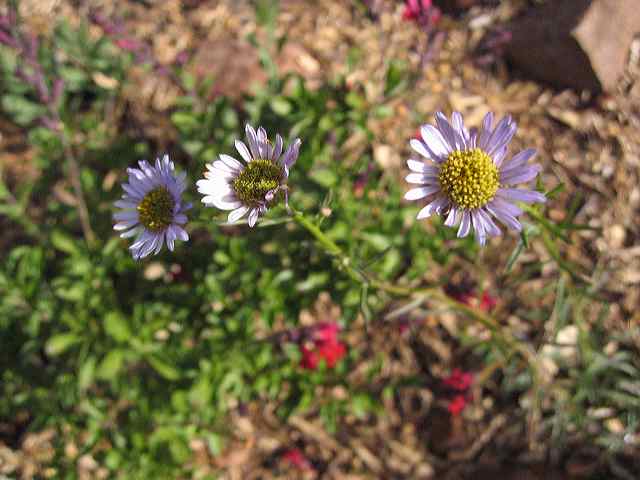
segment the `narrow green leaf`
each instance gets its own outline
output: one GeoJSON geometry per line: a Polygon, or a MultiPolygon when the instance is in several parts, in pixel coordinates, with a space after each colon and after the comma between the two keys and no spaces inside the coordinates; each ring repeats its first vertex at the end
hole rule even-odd
{"type": "Polygon", "coordinates": [[[101,361],[97,371],[97,377],[106,380],[113,380],[118,374],[124,364],[125,354],[124,350],[112,350],[101,361]]]}
{"type": "Polygon", "coordinates": [[[56,335],[50,338],[47,342],[45,348],[46,353],[51,356],[56,356],[62,354],[72,346],[80,341],[80,338],[74,333],[69,332],[56,335]]]}
{"type": "Polygon", "coordinates": [[[158,357],[157,355],[151,355],[146,359],[149,363],[160,375],[168,380],[173,381],[180,379],[180,372],[174,367],[158,357]]]}
{"type": "Polygon", "coordinates": [[[119,312],[109,312],[105,317],[104,322],[104,326],[106,333],[118,342],[125,342],[132,337],[132,333],[126,319],[119,312]]]}
{"type": "Polygon", "coordinates": [[[51,234],[51,241],[54,247],[59,250],[72,255],[76,255],[79,251],[78,247],[75,242],[73,238],[60,230],[56,228],[51,234]]]}

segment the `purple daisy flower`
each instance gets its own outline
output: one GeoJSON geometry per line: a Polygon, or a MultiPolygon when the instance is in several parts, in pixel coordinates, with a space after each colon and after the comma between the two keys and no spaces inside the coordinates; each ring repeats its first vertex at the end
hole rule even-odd
{"type": "Polygon", "coordinates": [[[205,179],[197,181],[198,191],[203,194],[202,203],[224,210],[231,210],[228,216],[228,222],[233,223],[247,215],[249,227],[253,227],[260,215],[265,213],[270,203],[275,199],[277,194],[282,191],[288,207],[288,193],[287,182],[290,169],[297,160],[301,143],[300,139],[295,139],[283,154],[283,138],[277,134],[275,144],[271,144],[264,129],[260,127],[256,132],[252,126],[247,124],[246,129],[247,144],[239,140],[234,143],[244,163],[228,155],[221,154],[218,161],[206,165],[208,171],[204,173],[205,179]]]}
{"type": "Polygon", "coordinates": [[[161,159],[157,158],[154,167],[145,160],[138,162],[140,169],[128,168],[129,180],[122,185],[125,193],[114,205],[122,210],[114,214],[113,218],[117,222],[114,226],[114,230],[123,232],[120,236],[124,238],[138,235],[130,248],[133,258],[137,260],[160,252],[165,241],[169,249],[173,251],[176,240],[188,241],[189,236],[182,226],[187,222],[186,211],[192,207],[190,203],[182,203],[181,197],[186,187],[186,172],[175,175],[173,162],[169,160],[168,154],[161,159]]]}
{"type": "Polygon", "coordinates": [[[488,237],[501,235],[501,231],[494,222],[493,216],[510,229],[520,231],[522,227],[517,218],[523,212],[514,202],[534,203],[546,201],[545,195],[529,189],[512,188],[513,185],[528,182],[534,179],[541,170],[541,165],[527,163],[536,153],[534,149],[525,149],[506,161],[508,145],[517,130],[516,123],[508,116],[504,118],[492,130],[493,114],[489,112],[484,118],[482,128],[478,131],[465,128],[461,113],[454,112],[450,123],[441,111],[436,116],[436,126],[426,125],[421,127],[422,140],[412,139],[410,143],[413,150],[432,162],[408,160],[408,167],[412,171],[405,180],[420,187],[409,190],[405,195],[406,200],[427,199],[427,204],[417,215],[418,219],[426,218],[435,213],[446,215],[445,225],[452,227],[460,223],[457,236],[465,238],[473,228],[478,244],[484,245],[488,237]]]}

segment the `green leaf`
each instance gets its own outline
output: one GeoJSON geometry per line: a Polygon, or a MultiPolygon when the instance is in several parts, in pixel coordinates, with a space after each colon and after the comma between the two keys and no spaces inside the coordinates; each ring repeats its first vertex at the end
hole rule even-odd
{"type": "Polygon", "coordinates": [[[132,337],[132,333],[126,320],[119,312],[109,312],[105,317],[104,322],[104,326],[106,333],[118,342],[125,342],[132,337]]]}
{"type": "Polygon", "coordinates": [[[116,349],[109,352],[100,363],[97,372],[97,377],[106,380],[113,380],[121,369],[123,365],[125,357],[125,351],[116,349]]]}
{"type": "Polygon", "coordinates": [[[378,251],[383,251],[389,248],[392,244],[390,239],[384,235],[379,233],[375,233],[363,232],[361,235],[363,239],[378,251]]]}
{"type": "Polygon", "coordinates": [[[524,250],[525,246],[524,242],[521,238],[518,243],[512,252],[508,260],[507,261],[505,269],[505,273],[509,273],[512,269],[516,261],[520,255],[524,250]]]}
{"type": "Polygon", "coordinates": [[[360,418],[364,418],[365,417],[374,410],[375,403],[371,397],[371,396],[365,393],[360,393],[352,396],[351,401],[351,408],[354,415],[360,418]]]}
{"type": "Polygon", "coordinates": [[[316,272],[318,273],[313,273],[308,276],[307,279],[301,282],[296,286],[296,290],[300,292],[304,292],[319,288],[325,285],[329,280],[329,274],[326,272],[316,272]]]}
{"type": "Polygon", "coordinates": [[[88,81],[88,77],[86,73],[82,70],[78,68],[72,67],[61,67],[59,70],[61,76],[65,83],[66,88],[71,91],[77,91],[83,89],[85,85],[88,81]]]}
{"type": "Polygon", "coordinates": [[[194,114],[186,112],[179,111],[171,114],[171,119],[174,124],[180,131],[185,132],[189,132],[195,129],[200,125],[194,114]]]}
{"type": "Polygon", "coordinates": [[[288,115],[292,111],[292,106],[289,101],[282,97],[275,97],[271,99],[270,104],[271,107],[274,112],[279,115],[284,116],[288,115]]]}
{"type": "Polygon", "coordinates": [[[222,438],[218,435],[214,433],[209,433],[206,437],[207,443],[211,452],[212,456],[218,456],[222,451],[223,446],[223,442],[222,438]]]}
{"type": "Polygon", "coordinates": [[[96,365],[96,361],[95,357],[89,357],[83,364],[80,368],[78,372],[78,390],[83,391],[90,387],[93,382],[95,377],[96,365]]]}
{"type": "Polygon", "coordinates": [[[155,355],[151,355],[146,359],[149,363],[154,369],[158,373],[167,380],[174,381],[180,379],[180,372],[174,367],[166,362],[155,355]]]}
{"type": "Polygon", "coordinates": [[[72,255],[76,255],[79,251],[78,247],[72,237],[64,233],[60,230],[54,230],[51,234],[51,241],[54,247],[59,250],[72,255]]]}
{"type": "Polygon", "coordinates": [[[50,338],[47,342],[45,348],[46,353],[51,356],[56,356],[62,354],[72,346],[82,340],[74,333],[69,332],[56,335],[50,338]]]}
{"type": "Polygon", "coordinates": [[[25,126],[31,123],[36,119],[45,115],[46,111],[45,107],[29,100],[22,95],[10,95],[2,96],[2,108],[11,115],[14,121],[21,126],[25,126]]]}
{"type": "Polygon", "coordinates": [[[315,169],[310,173],[310,177],[316,182],[320,185],[325,188],[330,188],[337,184],[338,178],[335,172],[329,169],[315,169]]]}

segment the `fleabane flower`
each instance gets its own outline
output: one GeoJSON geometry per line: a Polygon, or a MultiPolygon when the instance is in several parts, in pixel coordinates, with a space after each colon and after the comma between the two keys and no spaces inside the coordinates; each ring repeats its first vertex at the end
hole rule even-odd
{"type": "Polygon", "coordinates": [[[231,210],[228,216],[228,222],[233,223],[247,215],[250,228],[255,225],[260,215],[264,214],[280,192],[284,193],[285,203],[288,204],[288,189],[287,185],[290,169],[297,160],[301,143],[300,139],[295,139],[283,153],[284,141],[278,133],[274,144],[268,140],[265,130],[261,127],[256,132],[252,126],[246,124],[246,144],[239,140],[235,140],[235,146],[243,161],[238,160],[232,156],[221,154],[218,160],[206,166],[208,170],[204,175],[205,179],[197,181],[198,191],[205,196],[201,200],[205,205],[214,206],[222,210],[231,210]]]}
{"type": "Polygon", "coordinates": [[[154,167],[145,160],[138,162],[140,168],[128,168],[129,180],[122,185],[125,193],[114,205],[121,210],[113,215],[115,221],[114,230],[123,232],[120,236],[124,238],[137,236],[130,248],[133,258],[137,260],[152,254],[158,254],[166,241],[169,250],[173,251],[176,240],[186,241],[190,238],[182,226],[187,222],[186,212],[192,204],[182,202],[182,194],[186,187],[186,173],[175,174],[173,162],[169,158],[167,154],[162,159],[157,158],[154,167]]]}
{"type": "Polygon", "coordinates": [[[408,160],[408,167],[412,171],[405,180],[420,187],[409,190],[405,195],[406,200],[427,199],[427,204],[417,215],[418,219],[427,218],[435,213],[446,215],[445,225],[453,227],[459,223],[457,237],[466,237],[473,228],[477,242],[484,246],[488,237],[501,235],[501,231],[494,222],[492,216],[512,230],[520,231],[522,227],[517,217],[524,213],[514,202],[528,203],[545,202],[545,196],[539,192],[528,189],[513,188],[513,185],[532,181],[542,169],[540,165],[527,163],[536,153],[534,149],[525,149],[506,161],[507,148],[517,129],[516,124],[509,116],[505,117],[492,129],[493,114],[489,113],[484,117],[483,124],[479,131],[470,131],[465,128],[461,114],[455,111],[450,122],[442,112],[437,112],[435,125],[425,125],[421,127],[421,139],[413,139],[409,142],[413,150],[431,162],[408,160]]]}

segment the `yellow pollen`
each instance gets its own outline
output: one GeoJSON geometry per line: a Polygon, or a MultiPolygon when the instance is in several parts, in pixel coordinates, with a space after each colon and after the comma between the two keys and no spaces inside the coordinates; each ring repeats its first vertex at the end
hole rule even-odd
{"type": "Polygon", "coordinates": [[[164,187],[157,187],[147,193],[137,207],[140,223],[147,229],[154,232],[158,232],[163,230],[170,226],[173,220],[173,216],[175,203],[174,199],[170,192],[164,187]]]}
{"type": "Polygon", "coordinates": [[[244,170],[233,180],[232,185],[238,199],[246,205],[255,205],[264,202],[265,196],[268,192],[277,188],[280,184],[283,174],[282,168],[271,160],[261,159],[255,159],[247,164],[244,170]]]}
{"type": "Polygon", "coordinates": [[[479,148],[462,151],[458,150],[451,152],[441,167],[439,175],[439,182],[442,189],[453,203],[467,209],[475,209],[483,206],[492,200],[499,187],[499,172],[490,156],[479,148]]]}

